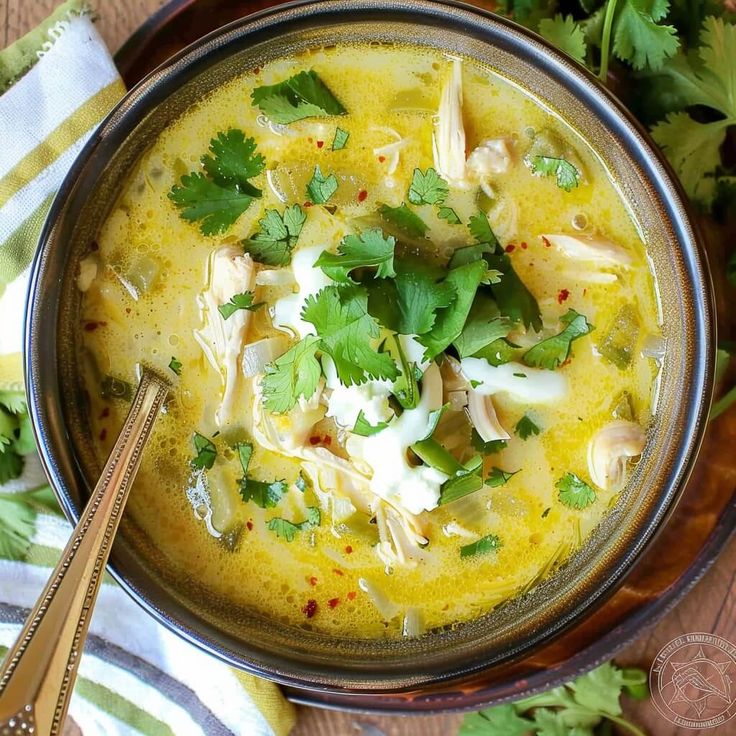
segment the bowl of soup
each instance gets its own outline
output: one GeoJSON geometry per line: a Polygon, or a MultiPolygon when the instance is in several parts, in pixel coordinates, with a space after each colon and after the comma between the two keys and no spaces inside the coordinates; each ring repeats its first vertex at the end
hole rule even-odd
{"type": "Polygon", "coordinates": [[[700,444],[710,396],[712,360],[712,298],[703,254],[667,165],[618,102],[570,60],[508,21],[452,3],[325,2],[268,10],[222,29],[173,58],[125,96],[83,151],[54,203],[34,266],[27,325],[29,402],[43,460],[67,514],[76,519],[129,408],[141,363],[152,365],[175,383],[146,451],[111,557],[112,574],[153,616],[192,642],[236,666],[281,682],[329,691],[392,692],[465,676],[528,653],[586,616],[620,584],[676,504],[700,444]]]}

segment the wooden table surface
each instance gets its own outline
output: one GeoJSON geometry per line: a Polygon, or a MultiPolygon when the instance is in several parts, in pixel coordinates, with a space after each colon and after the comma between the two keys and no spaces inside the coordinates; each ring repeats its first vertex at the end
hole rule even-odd
{"type": "MultiPolygon", "coordinates": [[[[691,632],[713,632],[736,644],[736,538],[733,538],[716,564],[690,594],[654,628],[643,632],[641,638],[616,657],[619,663],[647,668],[659,649],[675,636],[691,632]]],[[[381,717],[336,713],[300,707],[298,724],[292,736],[379,736],[369,726],[375,726],[384,736],[451,736],[457,732],[462,716],[400,717],[381,717]]],[[[92,0],[99,13],[97,27],[113,53],[146,17],[165,4],[164,0],[92,0]]],[[[0,46],[4,47],[35,26],[60,3],[56,0],[0,0],[0,46]]],[[[627,713],[653,736],[685,736],[696,732],[674,726],[664,720],[648,702],[626,706],[627,713]]],[[[735,720],[731,723],[704,733],[720,736],[736,733],[735,720]]]]}

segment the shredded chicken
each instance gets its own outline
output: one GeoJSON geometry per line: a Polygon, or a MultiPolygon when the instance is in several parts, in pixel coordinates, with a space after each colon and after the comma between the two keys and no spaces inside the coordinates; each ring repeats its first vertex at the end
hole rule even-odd
{"type": "Polygon", "coordinates": [[[567,256],[576,259],[604,264],[628,267],[632,265],[632,258],[628,251],[618,244],[602,236],[574,235],[564,234],[545,234],[540,237],[557,248],[567,256]]]}
{"type": "Polygon", "coordinates": [[[605,490],[619,490],[624,486],[627,463],[630,458],[637,457],[643,452],[646,442],[646,433],[640,425],[634,422],[622,420],[618,420],[610,423],[597,432],[589,443],[588,454],[588,465],[591,478],[596,485],[605,490]]]}
{"type": "Polygon", "coordinates": [[[434,165],[437,172],[447,180],[450,185],[459,188],[468,188],[469,184],[466,174],[466,165],[465,152],[466,142],[462,112],[463,97],[462,90],[462,61],[456,57],[452,62],[452,71],[442,90],[433,138],[433,149],[434,165]]]}
{"type": "Polygon", "coordinates": [[[385,133],[394,139],[392,142],[387,144],[373,149],[374,156],[383,156],[388,160],[387,172],[390,176],[394,174],[400,162],[400,151],[409,145],[411,139],[407,137],[403,137],[394,128],[387,127],[372,126],[371,130],[385,133]]]}
{"type": "Polygon", "coordinates": [[[251,257],[236,246],[229,245],[217,249],[210,258],[207,289],[197,298],[204,324],[201,330],[194,331],[194,336],[213,369],[221,374],[223,381],[223,393],[215,417],[218,427],[228,423],[231,414],[240,370],[240,358],[252,314],[250,310],[238,309],[226,321],[218,310],[218,306],[228,303],[234,295],[254,290],[255,270],[251,257]]]}
{"type": "Polygon", "coordinates": [[[374,508],[379,537],[379,542],[375,550],[388,569],[397,565],[406,568],[414,568],[423,557],[423,547],[427,545],[428,539],[423,535],[418,518],[386,503],[379,499],[374,508]]]}
{"type": "Polygon", "coordinates": [[[512,142],[504,137],[496,139],[488,139],[484,141],[472,151],[467,161],[467,174],[468,178],[479,181],[481,187],[487,196],[493,198],[495,194],[490,184],[491,177],[508,171],[512,163],[512,142]]]}

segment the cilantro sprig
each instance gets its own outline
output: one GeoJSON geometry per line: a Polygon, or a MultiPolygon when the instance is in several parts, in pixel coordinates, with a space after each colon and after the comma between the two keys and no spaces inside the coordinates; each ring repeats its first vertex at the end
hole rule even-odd
{"type": "Polygon", "coordinates": [[[251,94],[252,104],[272,121],[278,124],[289,124],[306,118],[344,115],[348,112],[314,70],[301,72],[277,84],[256,87],[251,94]]]}
{"type": "Polygon", "coordinates": [[[577,312],[573,309],[569,309],[567,313],[560,318],[560,322],[565,325],[564,329],[558,334],[541,341],[525,352],[522,359],[527,365],[552,370],[560,366],[570,357],[572,342],[590,333],[594,328],[587,320],[585,316],[577,312]]]}
{"type": "Polygon", "coordinates": [[[502,544],[500,539],[497,535],[489,534],[470,544],[460,547],[460,557],[463,558],[489,554],[496,551],[501,548],[502,544]]]}
{"type": "Polygon", "coordinates": [[[375,278],[390,278],[396,275],[393,264],[396,241],[392,236],[384,236],[380,229],[372,229],[364,231],[358,235],[348,235],[339,242],[337,255],[324,251],[314,265],[322,269],[326,275],[335,281],[343,283],[351,282],[356,283],[349,275],[352,270],[358,268],[376,268],[375,278]]]}
{"type": "Polygon", "coordinates": [[[263,306],[263,302],[254,303],[254,296],[253,292],[247,291],[232,296],[228,302],[218,305],[218,310],[224,320],[228,319],[236,312],[240,310],[255,311],[263,306]]]}
{"type": "Polygon", "coordinates": [[[514,428],[514,432],[523,440],[526,440],[534,435],[540,435],[541,429],[526,413],[517,423],[514,428]]]}
{"type": "Polygon", "coordinates": [[[231,227],[255,199],[262,197],[262,192],[249,181],[261,173],[265,166],[265,158],[257,152],[254,138],[246,138],[242,130],[232,129],[220,133],[210,141],[209,154],[202,155],[201,162],[205,172],[195,172],[182,176],[179,184],[172,187],[168,195],[170,200],[180,209],[180,217],[191,222],[199,222],[201,232],[205,235],[221,234],[231,227]]]}
{"type": "Polygon", "coordinates": [[[336,176],[332,173],[325,177],[318,164],[316,165],[311,179],[307,185],[307,197],[313,204],[320,205],[327,204],[330,199],[338,189],[339,184],[336,176]]]}
{"type": "Polygon", "coordinates": [[[318,527],[321,522],[321,513],[319,507],[307,507],[307,518],[301,522],[296,523],[280,517],[275,517],[270,520],[268,524],[268,529],[274,532],[278,538],[284,539],[288,542],[292,542],[300,531],[310,531],[318,527]]]}
{"type": "Polygon", "coordinates": [[[310,398],[318,386],[321,374],[321,367],[316,355],[320,341],[316,336],[308,335],[272,363],[267,366],[262,385],[265,409],[275,413],[287,413],[301,397],[310,398]]]}
{"type": "Polygon", "coordinates": [[[621,669],[612,663],[606,663],[564,685],[547,692],[532,696],[510,704],[496,706],[465,716],[458,736],[557,736],[568,735],[591,736],[605,721],[620,726],[633,736],[645,736],[643,731],[623,717],[620,699],[623,694],[638,700],[648,698],[647,673],[634,667],[621,669]]]}
{"type": "Polygon", "coordinates": [[[256,261],[273,266],[284,266],[289,264],[291,260],[291,254],[306,221],[306,214],[300,205],[295,204],[285,208],[283,215],[274,209],[267,209],[264,216],[259,222],[260,230],[253,236],[243,243],[246,250],[256,261]]]}
{"type": "Polygon", "coordinates": [[[533,174],[540,176],[553,176],[559,188],[569,192],[578,187],[580,182],[580,173],[576,167],[570,162],[563,158],[540,155],[535,155],[531,161],[531,170],[533,174]]]}
{"type": "Polygon", "coordinates": [[[424,172],[418,168],[414,169],[412,180],[408,192],[408,198],[411,203],[417,205],[427,204],[428,205],[442,205],[449,194],[449,188],[447,182],[431,167],[424,172]]]}
{"type": "Polygon", "coordinates": [[[589,506],[595,502],[596,498],[596,494],[593,488],[574,473],[568,472],[555,483],[558,490],[558,498],[561,503],[567,507],[580,510],[589,506]]]}
{"type": "Polygon", "coordinates": [[[217,457],[217,450],[213,442],[208,438],[196,431],[193,436],[193,444],[195,449],[196,455],[191,461],[193,468],[200,470],[211,470],[217,457]]]}

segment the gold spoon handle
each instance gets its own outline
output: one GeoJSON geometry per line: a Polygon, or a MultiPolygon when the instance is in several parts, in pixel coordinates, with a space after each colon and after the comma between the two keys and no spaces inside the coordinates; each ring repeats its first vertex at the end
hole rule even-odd
{"type": "Polygon", "coordinates": [[[111,547],[130,488],[138,470],[143,450],[170,386],[165,380],[145,369],[124,425],[89,501],[59,561],[15,643],[9,650],[0,671],[0,734],[56,736],[62,730],[92,612],[111,547]]]}

